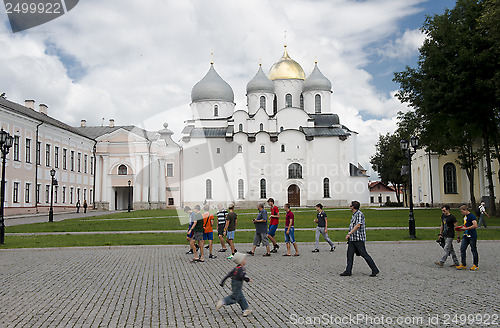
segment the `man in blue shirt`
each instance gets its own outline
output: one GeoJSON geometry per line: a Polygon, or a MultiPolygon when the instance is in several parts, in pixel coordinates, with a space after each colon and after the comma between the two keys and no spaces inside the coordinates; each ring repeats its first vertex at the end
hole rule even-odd
{"type": "Polygon", "coordinates": [[[260,246],[261,241],[264,247],[265,245],[268,252],[262,256],[266,257],[271,256],[269,243],[267,235],[268,233],[267,227],[268,215],[265,209],[263,203],[259,203],[257,207],[259,211],[257,218],[253,220],[256,230],[253,243],[253,247],[251,251],[247,251],[247,253],[253,256],[255,251],[256,247],[260,246]]]}
{"type": "Polygon", "coordinates": [[[345,271],[339,275],[344,276],[351,276],[354,258],[355,254],[364,258],[367,263],[372,270],[371,277],[375,277],[379,272],[379,271],[372,258],[367,252],[365,248],[366,235],[365,220],[364,214],[359,209],[361,204],[357,201],[352,201],[350,209],[353,214],[351,220],[349,231],[345,238],[348,242],[347,259],[347,266],[345,271]]]}
{"type": "Polygon", "coordinates": [[[461,214],[464,215],[464,226],[459,230],[464,232],[460,248],[461,252],[461,265],[455,267],[459,270],[463,270],[467,269],[466,262],[466,251],[469,245],[471,246],[471,253],[472,251],[474,265],[469,269],[473,271],[478,270],[478,264],[479,258],[477,248],[477,235],[476,228],[478,227],[476,218],[474,214],[470,213],[466,205],[461,205],[460,210],[461,214]]]}

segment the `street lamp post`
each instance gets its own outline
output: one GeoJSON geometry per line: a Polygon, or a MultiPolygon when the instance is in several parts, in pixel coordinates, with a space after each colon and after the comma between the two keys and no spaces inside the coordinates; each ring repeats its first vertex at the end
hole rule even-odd
{"type": "Polygon", "coordinates": [[[419,145],[419,140],[417,136],[412,136],[409,143],[407,140],[403,139],[400,142],[400,147],[407,157],[408,163],[408,170],[407,172],[409,180],[409,237],[412,239],[416,239],[416,232],[414,215],[413,208],[412,180],[411,159],[413,155],[416,151],[419,145]]]}
{"type": "Polygon", "coordinates": [[[0,150],[2,154],[2,173],[1,177],[0,198],[0,244],[4,245],[5,233],[4,211],[5,193],[5,179],[6,161],[6,157],[13,143],[13,137],[7,132],[2,129],[0,131],[0,150]]]}
{"type": "Polygon", "coordinates": [[[128,212],[132,211],[131,210],[131,180],[128,180],[128,212]]]}
{"type": "Polygon", "coordinates": [[[49,222],[53,222],[53,187],[55,183],[55,177],[56,171],[53,169],[50,170],[51,180],[51,198],[49,214],[49,222]]]}

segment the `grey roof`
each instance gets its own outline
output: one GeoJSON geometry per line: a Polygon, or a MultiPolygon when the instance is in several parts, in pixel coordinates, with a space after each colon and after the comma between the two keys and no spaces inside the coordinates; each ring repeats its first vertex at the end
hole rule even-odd
{"type": "Polygon", "coordinates": [[[188,135],[193,138],[221,138],[226,137],[227,128],[196,128],[192,126],[187,126],[183,129],[182,133],[188,135]]]}
{"type": "Polygon", "coordinates": [[[314,123],[315,127],[324,126],[324,127],[328,127],[334,125],[339,125],[340,123],[339,116],[336,114],[309,114],[309,115],[314,121],[314,123]]]}
{"type": "Polygon", "coordinates": [[[301,127],[300,130],[307,136],[317,137],[338,136],[349,136],[350,134],[341,128],[333,127],[301,127]]]}
{"type": "Polygon", "coordinates": [[[248,93],[257,92],[274,93],[275,88],[274,84],[266,75],[263,71],[261,66],[259,66],[259,69],[253,78],[248,83],[246,88],[247,92],[248,93]]]}
{"type": "Polygon", "coordinates": [[[230,85],[220,77],[220,76],[215,70],[212,63],[210,68],[206,75],[197,83],[195,85],[192,90],[191,95],[192,102],[204,101],[209,100],[218,100],[230,102],[234,102],[234,94],[232,89],[230,85]]]}
{"type": "Polygon", "coordinates": [[[16,113],[20,115],[26,116],[37,121],[68,131],[84,137],[92,139],[92,138],[73,127],[54,118],[27,107],[0,97],[0,107],[12,112],[16,113]]]}
{"type": "Polygon", "coordinates": [[[156,139],[158,136],[156,132],[148,131],[133,125],[128,125],[126,126],[116,126],[112,127],[106,126],[99,126],[77,127],[75,128],[82,134],[87,136],[90,138],[95,139],[106,134],[112,133],[119,129],[123,129],[130,132],[134,133],[149,140],[156,139]]]}
{"type": "Polygon", "coordinates": [[[304,92],[307,91],[331,91],[332,86],[331,81],[322,74],[318,67],[316,63],[314,68],[310,75],[306,79],[304,83],[304,92]]]}

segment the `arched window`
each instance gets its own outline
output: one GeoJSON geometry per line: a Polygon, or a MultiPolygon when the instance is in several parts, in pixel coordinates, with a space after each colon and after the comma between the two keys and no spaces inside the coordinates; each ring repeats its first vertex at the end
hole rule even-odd
{"type": "Polygon", "coordinates": [[[263,144],[260,149],[260,153],[265,153],[265,147],[263,144]]]}
{"type": "Polygon", "coordinates": [[[244,183],[243,179],[239,179],[238,182],[238,199],[244,199],[244,183]]]}
{"type": "Polygon", "coordinates": [[[324,198],[330,198],[330,187],[329,178],[324,178],[323,182],[323,186],[324,198]]]}
{"type": "Polygon", "coordinates": [[[243,130],[243,124],[240,123],[239,126],[239,132],[242,132],[243,130]]]}
{"type": "Polygon", "coordinates": [[[214,105],[214,115],[216,118],[219,114],[219,112],[218,105],[214,105]]]}
{"type": "Polygon", "coordinates": [[[447,194],[456,194],[457,192],[457,183],[456,166],[452,163],[448,163],[443,166],[444,176],[444,193],[447,194]]]}
{"type": "Polygon", "coordinates": [[[293,163],[289,165],[288,170],[288,178],[291,179],[302,179],[302,166],[298,163],[293,163]]]}
{"type": "Polygon", "coordinates": [[[260,96],[260,108],[266,109],[266,97],[264,96],[260,96]]]}
{"type": "Polygon", "coordinates": [[[321,96],[320,94],[316,94],[315,97],[315,113],[321,113],[321,96]]]}
{"type": "Polygon", "coordinates": [[[277,98],[275,94],[273,101],[273,113],[276,114],[277,112],[277,98]]]}
{"type": "Polygon", "coordinates": [[[280,128],[280,132],[283,132],[284,128],[282,125],[280,128]]]}
{"type": "Polygon", "coordinates": [[[263,123],[260,123],[259,127],[259,131],[264,131],[264,127],[263,123]]]}
{"type": "Polygon", "coordinates": [[[242,153],[242,146],[240,145],[238,145],[238,150],[237,148],[238,153],[242,153]]]}
{"type": "Polygon", "coordinates": [[[302,94],[300,96],[300,108],[303,109],[304,109],[304,98],[302,94]]]}
{"type": "Polygon", "coordinates": [[[285,152],[285,146],[283,143],[281,146],[281,152],[285,152]]]}
{"type": "Polygon", "coordinates": [[[128,174],[128,170],[127,166],[122,164],[118,168],[118,175],[126,175],[128,174]]]}
{"type": "Polygon", "coordinates": [[[261,199],[265,199],[267,198],[266,187],[266,181],[265,179],[261,179],[260,182],[260,197],[261,199]]]}
{"type": "Polygon", "coordinates": [[[206,197],[204,198],[208,199],[212,199],[212,181],[209,179],[207,179],[206,182],[206,197]]]}
{"type": "Polygon", "coordinates": [[[285,99],[285,107],[292,107],[292,95],[290,94],[286,94],[285,99]]]}

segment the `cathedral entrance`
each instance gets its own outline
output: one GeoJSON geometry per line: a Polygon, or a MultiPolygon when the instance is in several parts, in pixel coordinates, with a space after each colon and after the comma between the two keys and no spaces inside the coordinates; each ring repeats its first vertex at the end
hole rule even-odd
{"type": "Polygon", "coordinates": [[[289,186],[288,191],[288,202],[290,205],[291,206],[300,206],[300,189],[297,185],[293,184],[289,186]]]}

